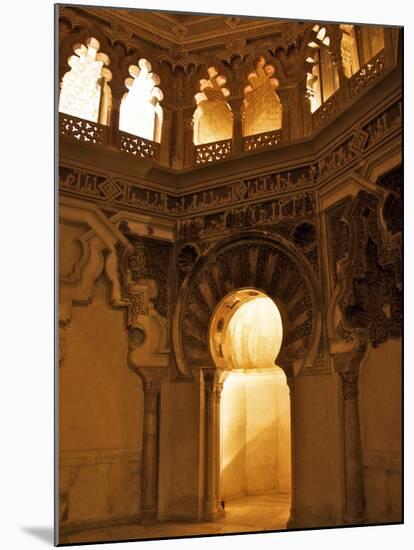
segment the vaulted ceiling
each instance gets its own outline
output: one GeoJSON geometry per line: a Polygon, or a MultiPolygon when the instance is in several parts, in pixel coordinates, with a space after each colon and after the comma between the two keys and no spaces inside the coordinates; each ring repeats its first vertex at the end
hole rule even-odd
{"type": "Polygon", "coordinates": [[[270,18],[244,17],[229,15],[219,15],[161,11],[151,11],[135,9],[82,7],[77,9],[90,17],[96,18],[111,25],[122,25],[139,37],[155,45],[169,49],[184,48],[188,51],[199,51],[213,47],[225,46],[227,42],[236,39],[254,40],[270,36],[277,37],[285,44],[295,41],[300,31],[301,22],[270,18]]]}

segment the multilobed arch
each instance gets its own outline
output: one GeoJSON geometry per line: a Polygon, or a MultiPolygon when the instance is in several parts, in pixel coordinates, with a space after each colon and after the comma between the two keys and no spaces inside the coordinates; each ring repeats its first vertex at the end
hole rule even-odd
{"type": "Polygon", "coordinates": [[[98,122],[105,125],[109,124],[109,118],[111,106],[111,91],[108,83],[112,77],[112,73],[107,67],[110,62],[109,57],[104,52],[99,52],[100,44],[97,39],[91,37],[86,40],[85,44],[81,43],[74,44],[73,48],[74,54],[68,59],[68,63],[71,68],[62,78],[59,102],[59,112],[94,122],[98,122]]]}
{"type": "Polygon", "coordinates": [[[230,94],[229,88],[225,87],[226,81],[226,76],[218,74],[216,67],[211,66],[207,70],[209,79],[200,79],[199,84],[200,91],[194,95],[197,106],[193,116],[193,139],[195,146],[219,141],[231,139],[233,131],[233,117],[231,109],[226,99],[230,94]]]}
{"type": "Polygon", "coordinates": [[[306,55],[307,77],[306,83],[307,89],[307,94],[310,102],[311,112],[315,112],[325,101],[339,89],[339,77],[337,69],[333,62],[329,48],[331,40],[326,27],[316,24],[312,29],[312,35],[307,47],[306,55]]]}
{"type": "Polygon", "coordinates": [[[265,57],[259,57],[256,62],[254,70],[248,74],[247,79],[249,83],[244,87],[243,118],[243,137],[274,131],[280,129],[282,125],[282,106],[279,97],[276,92],[279,85],[278,79],[274,77],[275,69],[273,65],[266,63],[265,57]]]}
{"type": "Polygon", "coordinates": [[[161,142],[161,135],[163,116],[163,112],[160,102],[163,98],[162,90],[157,86],[161,83],[158,75],[152,72],[152,67],[150,62],[146,58],[142,58],[138,61],[138,65],[131,65],[129,68],[129,77],[125,80],[125,84],[129,91],[123,95],[120,111],[120,116],[119,129],[130,134],[134,135],[159,143],[161,142]]]}
{"type": "Polygon", "coordinates": [[[283,239],[267,237],[260,233],[251,232],[241,235],[237,240],[233,237],[217,243],[199,258],[192,271],[186,277],[181,288],[173,320],[173,344],[178,367],[183,375],[188,375],[191,368],[212,368],[215,364],[211,355],[209,340],[209,325],[218,305],[228,294],[241,289],[255,289],[263,293],[274,301],[280,313],[283,327],[283,340],[277,363],[282,366],[292,362],[299,368],[312,365],[317,351],[321,329],[321,317],[319,303],[319,291],[314,276],[309,267],[300,258],[293,248],[283,239]]]}
{"type": "Polygon", "coordinates": [[[360,69],[360,64],[355,25],[349,24],[340,24],[340,30],[342,31],[341,40],[341,53],[343,70],[346,77],[349,78],[360,69]]]}

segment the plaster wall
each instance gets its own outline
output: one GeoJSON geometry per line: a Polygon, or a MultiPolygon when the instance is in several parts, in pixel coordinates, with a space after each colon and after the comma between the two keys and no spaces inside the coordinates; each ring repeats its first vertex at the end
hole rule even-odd
{"type": "Polygon", "coordinates": [[[124,311],[111,308],[108,303],[109,286],[102,276],[96,284],[92,302],[86,306],[74,306],[72,320],[65,329],[65,351],[62,365],[59,370],[59,386],[60,462],[60,493],[66,504],[63,520],[70,522],[83,522],[135,516],[139,514],[143,403],[142,387],[138,377],[129,370],[127,364],[127,344],[124,317],[124,311]]]}
{"type": "Polygon", "coordinates": [[[168,379],[163,382],[161,394],[160,458],[159,475],[159,516],[161,520],[173,519],[186,520],[201,520],[203,512],[204,475],[204,387],[201,370],[195,369],[193,373],[195,378],[194,382],[177,382],[171,383],[168,379]]]}
{"type": "Polygon", "coordinates": [[[361,367],[360,380],[360,410],[364,473],[364,484],[366,507],[366,518],[369,523],[375,523],[401,521],[402,513],[401,446],[402,437],[401,428],[402,401],[401,340],[389,340],[375,349],[370,349],[367,359],[361,367]]]}
{"type": "Polygon", "coordinates": [[[330,525],[343,524],[344,491],[343,464],[343,438],[341,410],[339,405],[342,401],[339,384],[339,376],[327,375],[308,375],[295,377],[294,418],[294,451],[295,469],[294,490],[295,494],[294,501],[296,520],[296,527],[320,527],[330,525]]]}

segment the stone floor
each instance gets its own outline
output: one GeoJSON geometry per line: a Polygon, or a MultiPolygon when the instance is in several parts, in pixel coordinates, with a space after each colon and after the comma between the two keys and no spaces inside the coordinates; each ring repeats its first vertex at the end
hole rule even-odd
{"type": "Polygon", "coordinates": [[[282,494],[273,495],[249,496],[240,499],[226,502],[225,516],[214,522],[202,523],[189,523],[167,522],[149,526],[140,525],[123,525],[70,533],[61,536],[60,544],[74,544],[82,542],[93,542],[178,537],[200,535],[230,533],[259,532],[285,529],[289,517],[290,505],[290,495],[282,494]]]}

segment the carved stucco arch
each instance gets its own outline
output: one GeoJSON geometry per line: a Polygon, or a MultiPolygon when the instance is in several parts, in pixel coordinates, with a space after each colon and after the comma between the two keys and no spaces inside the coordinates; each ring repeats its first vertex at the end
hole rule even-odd
{"type": "Polygon", "coordinates": [[[207,368],[214,368],[214,363],[210,352],[208,338],[208,329],[211,317],[218,303],[229,293],[240,288],[255,288],[263,292],[273,299],[280,311],[284,330],[284,336],[277,362],[282,367],[293,366],[296,374],[303,368],[312,368],[320,341],[322,320],[320,289],[311,268],[305,259],[283,237],[254,231],[238,234],[237,237],[229,237],[211,246],[197,261],[193,269],[186,277],[180,290],[173,318],[173,345],[178,369],[183,376],[191,376],[190,367],[207,368]]]}

